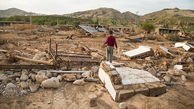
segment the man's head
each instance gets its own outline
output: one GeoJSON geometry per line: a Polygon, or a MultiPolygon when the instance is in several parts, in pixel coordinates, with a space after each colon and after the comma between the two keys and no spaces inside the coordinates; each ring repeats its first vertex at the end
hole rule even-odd
{"type": "Polygon", "coordinates": [[[113,31],[111,29],[109,32],[110,35],[113,35],[113,31]]]}

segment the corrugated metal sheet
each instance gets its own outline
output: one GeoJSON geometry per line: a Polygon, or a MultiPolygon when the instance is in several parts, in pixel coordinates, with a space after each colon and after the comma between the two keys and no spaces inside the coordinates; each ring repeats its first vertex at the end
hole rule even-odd
{"type": "Polygon", "coordinates": [[[93,32],[97,32],[97,30],[93,27],[89,26],[79,25],[79,27],[80,27],[86,31],[92,34],[93,32]]]}

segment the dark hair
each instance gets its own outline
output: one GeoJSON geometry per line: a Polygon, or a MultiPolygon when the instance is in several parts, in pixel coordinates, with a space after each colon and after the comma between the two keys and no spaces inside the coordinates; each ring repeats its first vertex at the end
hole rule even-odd
{"type": "Polygon", "coordinates": [[[109,34],[113,34],[113,31],[111,30],[110,29],[109,34]]]}

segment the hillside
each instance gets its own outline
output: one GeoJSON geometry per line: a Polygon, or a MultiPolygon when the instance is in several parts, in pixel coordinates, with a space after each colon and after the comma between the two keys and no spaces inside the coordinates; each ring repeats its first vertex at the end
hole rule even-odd
{"type": "Polygon", "coordinates": [[[110,8],[98,8],[100,9],[89,10],[87,11],[77,12],[70,14],[65,14],[65,16],[74,17],[89,18],[93,18],[106,19],[115,20],[120,22],[123,21],[121,22],[135,21],[135,19],[139,18],[139,16],[130,12],[126,12],[122,13],[120,11],[110,8]]]}
{"type": "Polygon", "coordinates": [[[22,16],[33,15],[37,15],[37,14],[29,12],[24,11],[16,8],[11,8],[4,10],[0,10],[0,17],[8,17],[17,15],[18,16],[22,16]]]}
{"type": "Polygon", "coordinates": [[[175,23],[179,21],[188,22],[194,22],[194,10],[183,10],[176,8],[172,8],[174,9],[164,9],[160,11],[155,12],[147,14],[141,17],[141,21],[150,21],[157,24],[165,23],[166,22],[171,23],[175,23]]]}

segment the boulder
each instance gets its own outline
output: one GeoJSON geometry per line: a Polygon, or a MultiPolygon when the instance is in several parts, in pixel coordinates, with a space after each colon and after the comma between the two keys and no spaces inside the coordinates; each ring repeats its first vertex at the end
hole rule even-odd
{"type": "Polygon", "coordinates": [[[59,81],[56,77],[52,77],[52,78],[42,81],[41,86],[45,88],[58,88],[60,86],[60,82],[59,81]]]}
{"type": "Polygon", "coordinates": [[[29,78],[28,75],[27,75],[24,73],[23,72],[20,78],[21,81],[25,81],[29,78]]]}
{"type": "Polygon", "coordinates": [[[83,73],[82,72],[82,77],[85,78],[87,78],[91,77],[91,71],[87,71],[83,73]]]}
{"type": "Polygon", "coordinates": [[[78,85],[81,86],[85,84],[86,82],[82,79],[78,80],[77,80],[73,82],[74,85],[78,85]]]}
{"type": "Polygon", "coordinates": [[[30,86],[29,84],[30,91],[33,93],[37,91],[40,85],[38,84],[31,84],[30,86]]]}
{"type": "Polygon", "coordinates": [[[21,88],[25,89],[29,87],[28,82],[20,82],[20,84],[21,88]]]}
{"type": "Polygon", "coordinates": [[[52,77],[52,73],[49,71],[47,71],[46,74],[47,77],[50,78],[52,77]]]}
{"type": "Polygon", "coordinates": [[[58,75],[57,78],[59,81],[63,81],[61,80],[63,79],[61,75],[58,75]]]}
{"type": "Polygon", "coordinates": [[[119,104],[119,108],[122,109],[127,109],[127,105],[126,102],[122,102],[120,103],[119,104]]]}
{"type": "Polygon", "coordinates": [[[4,74],[0,73],[0,81],[2,81],[7,80],[7,76],[4,74]]]}
{"type": "Polygon", "coordinates": [[[36,76],[35,79],[36,77],[36,82],[40,84],[41,83],[43,83],[41,82],[45,80],[49,78],[45,75],[45,72],[41,71],[39,71],[36,76]]]}

